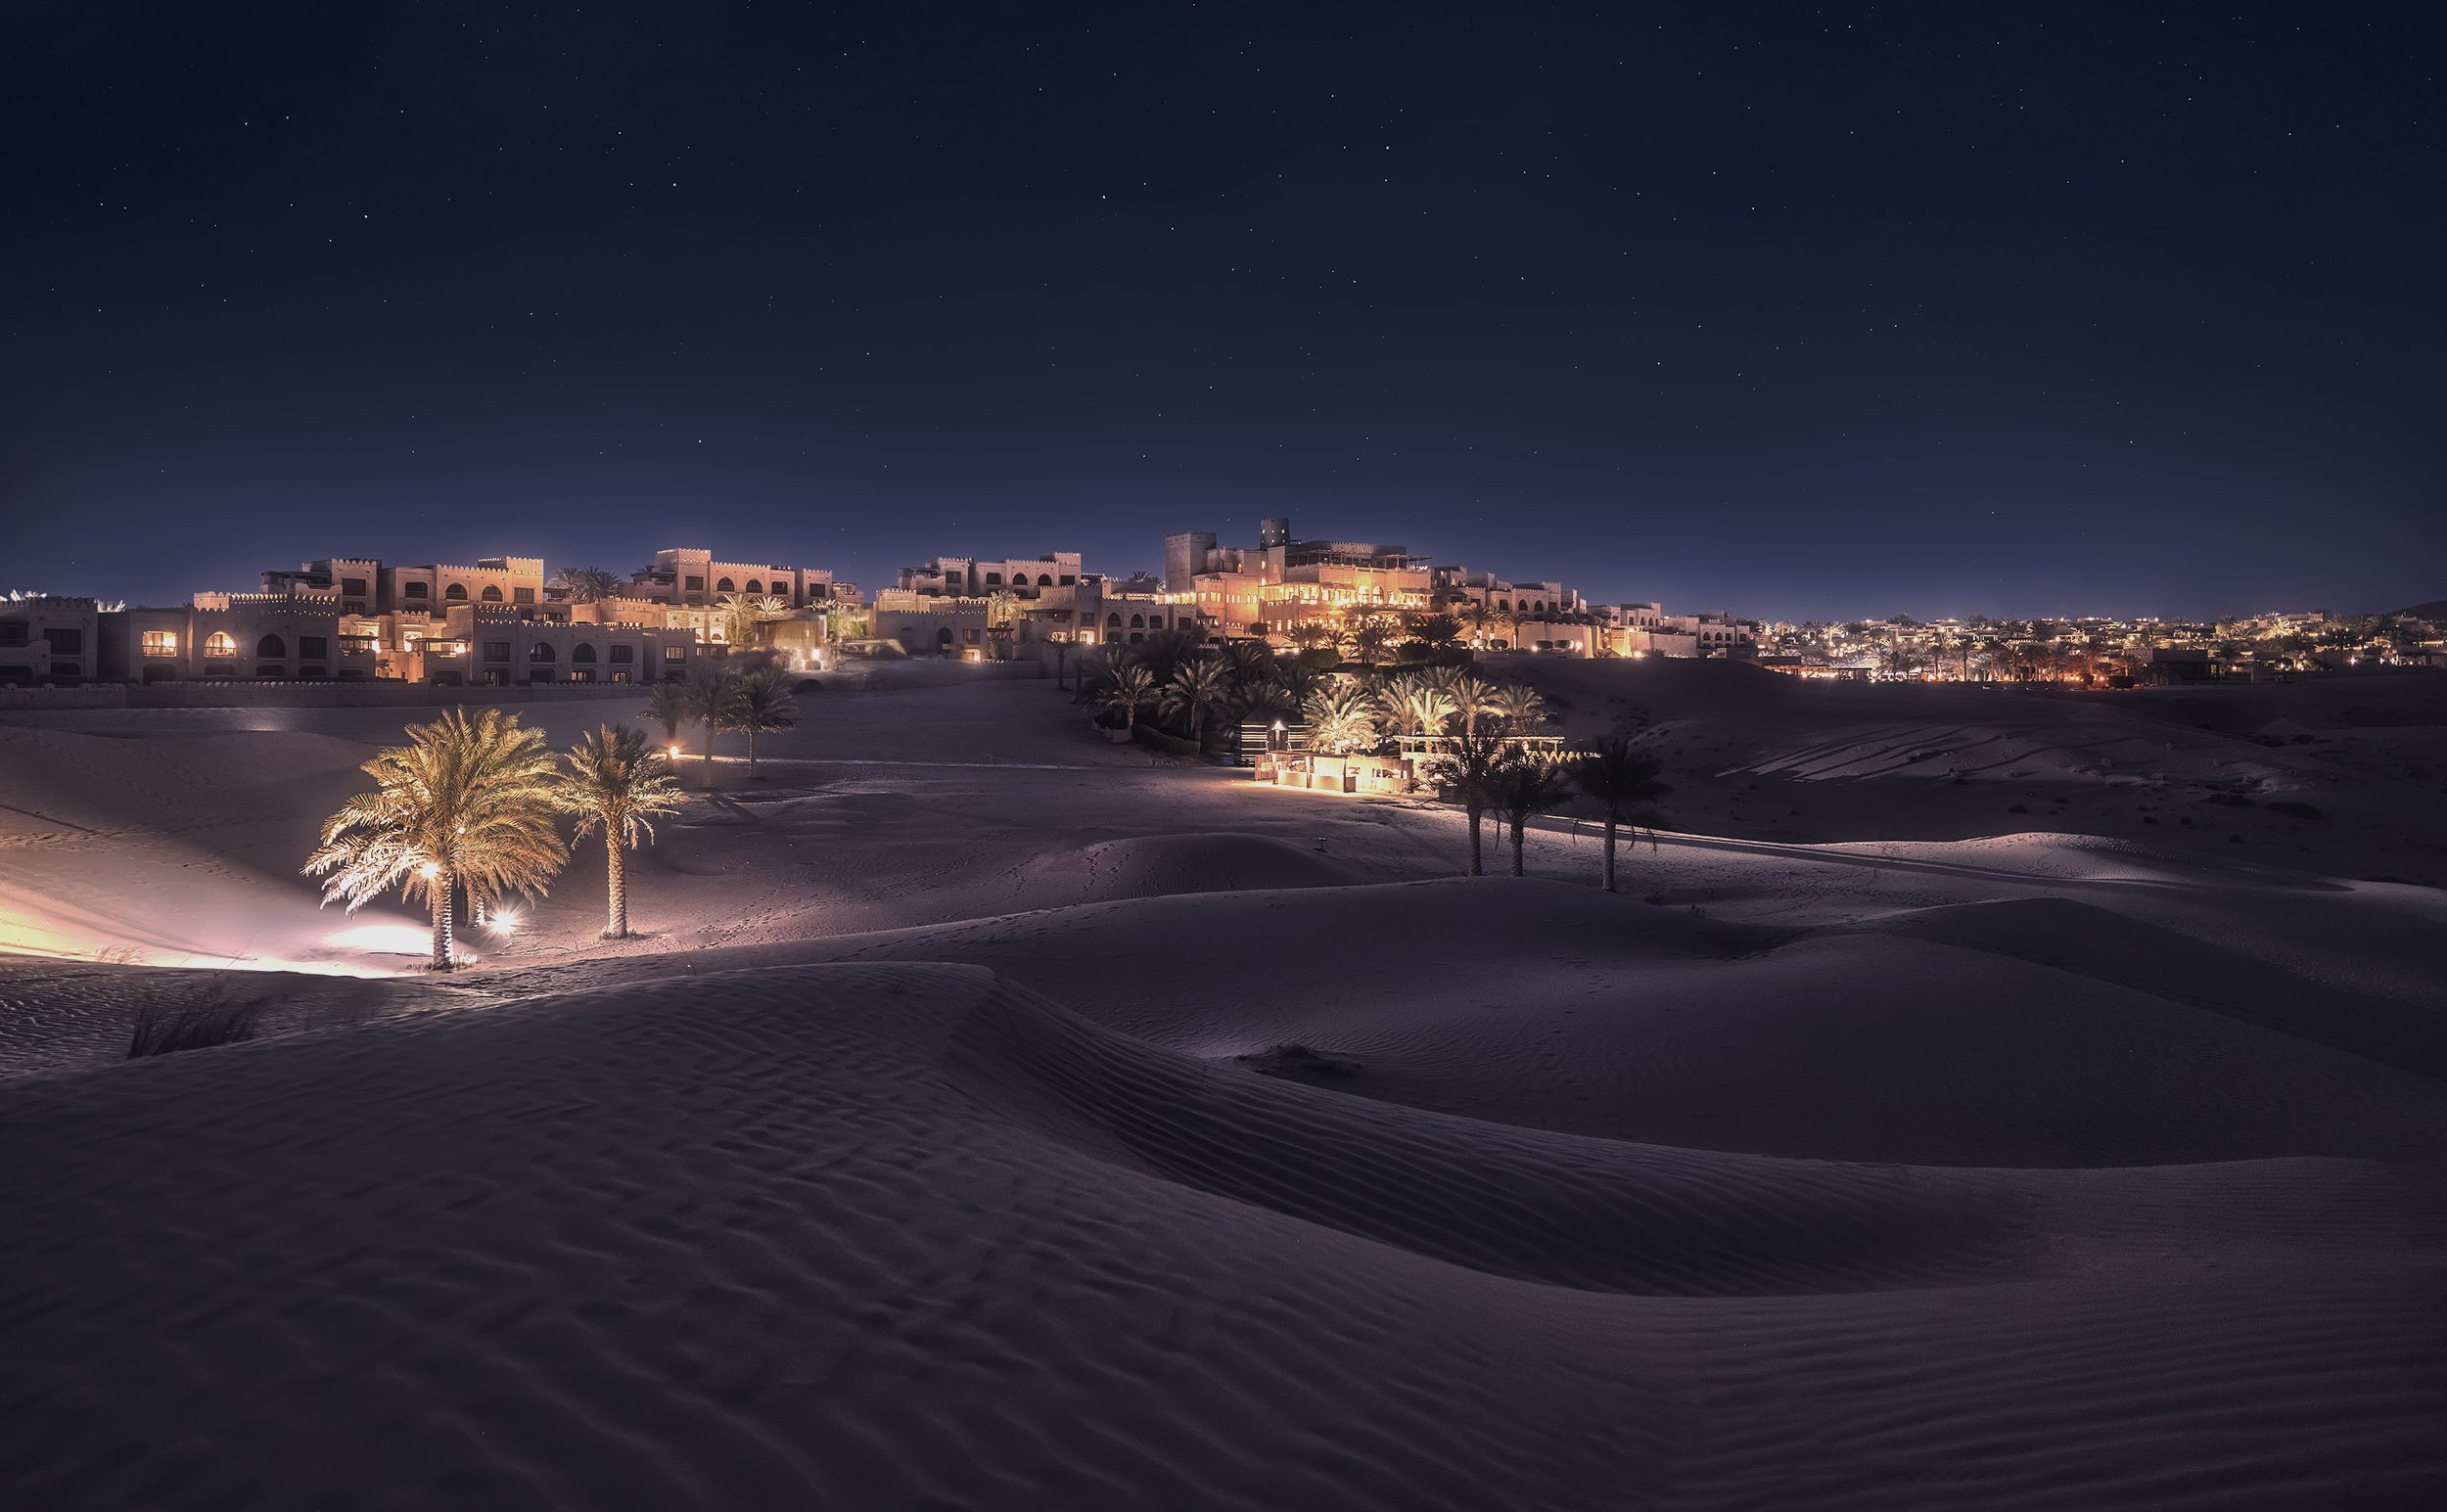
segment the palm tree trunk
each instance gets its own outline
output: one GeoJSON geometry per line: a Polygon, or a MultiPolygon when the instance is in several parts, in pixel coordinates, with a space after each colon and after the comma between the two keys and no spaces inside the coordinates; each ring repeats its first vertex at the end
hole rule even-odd
{"type": "Polygon", "coordinates": [[[454,958],[451,907],[455,879],[449,872],[431,879],[430,892],[432,918],[432,952],[431,969],[438,971],[453,970],[454,958]]]}
{"type": "Polygon", "coordinates": [[[607,822],[605,828],[608,869],[608,923],[603,937],[611,939],[626,939],[629,934],[626,913],[623,849],[620,842],[617,827],[607,822]]]}
{"type": "Polygon", "coordinates": [[[746,732],[748,751],[748,760],[751,776],[753,776],[757,760],[757,730],[752,724],[746,732]]]}
{"type": "Polygon", "coordinates": [[[1468,875],[1475,877],[1484,875],[1481,827],[1482,821],[1482,811],[1477,805],[1469,805],[1466,809],[1469,825],[1470,839],[1468,875]]]}
{"type": "Polygon", "coordinates": [[[1515,815],[1510,818],[1511,832],[1511,874],[1516,877],[1524,876],[1523,840],[1524,827],[1521,815],[1515,815]]]}
{"type": "Polygon", "coordinates": [[[1616,854],[1617,835],[1617,819],[1609,812],[1604,821],[1603,834],[1602,866],[1602,889],[1610,893],[1617,892],[1616,854]]]}

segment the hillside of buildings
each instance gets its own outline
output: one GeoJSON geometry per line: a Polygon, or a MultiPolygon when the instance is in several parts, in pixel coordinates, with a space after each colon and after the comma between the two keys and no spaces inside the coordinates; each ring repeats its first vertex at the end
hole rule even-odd
{"type": "MultiPolygon", "coordinates": [[[[599,940],[605,873],[592,847],[464,973],[422,974],[425,919],[394,901],[344,915],[298,869],[319,824],[411,713],[378,709],[102,709],[0,715],[0,1146],[1,1240],[0,1395],[15,1491],[42,1507],[396,1505],[1002,1505],[1019,1486],[1062,1507],[2150,1506],[2421,1503],[2447,1480],[2435,1277],[2447,1260],[2447,893],[2437,889],[2439,697],[2414,676],[2105,695],[1804,681],[1730,662],[1520,657],[1483,668],[1541,688],[1573,737],[1624,726],[1666,756],[1664,833],[1626,851],[1624,893],[1598,892],[1589,826],[1534,825],[1522,876],[1462,877],[1462,820],[1422,796],[1310,791],[1100,735],[1049,679],[802,694],[799,727],[763,737],[758,765],[682,763],[687,799],[629,865],[634,940],[599,940]],[[252,1040],[130,1061],[131,1020],[192,1004],[255,1015],[252,1040]],[[99,1362],[116,1394],[107,1413],[80,1395],[99,1362]]],[[[520,704],[557,748],[635,703],[520,704]]]]}

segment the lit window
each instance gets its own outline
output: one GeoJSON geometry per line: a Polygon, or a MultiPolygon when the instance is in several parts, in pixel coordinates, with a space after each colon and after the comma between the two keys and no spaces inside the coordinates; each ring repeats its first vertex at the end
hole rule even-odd
{"type": "Polygon", "coordinates": [[[225,632],[215,631],[208,637],[206,643],[206,654],[211,657],[230,657],[235,655],[236,643],[233,636],[225,632]]]}
{"type": "Polygon", "coordinates": [[[162,630],[149,630],[141,633],[141,654],[150,657],[163,657],[174,656],[177,652],[177,635],[173,632],[162,630]]]}

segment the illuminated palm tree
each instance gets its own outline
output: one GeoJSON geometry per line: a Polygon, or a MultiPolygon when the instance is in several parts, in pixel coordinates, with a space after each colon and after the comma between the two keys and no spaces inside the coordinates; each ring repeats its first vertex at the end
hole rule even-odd
{"type": "Polygon", "coordinates": [[[796,693],[789,673],[782,668],[768,665],[738,677],[727,727],[746,734],[749,766],[753,775],[757,758],[757,738],[760,734],[783,732],[797,726],[796,693]]]}
{"type": "Polygon", "coordinates": [[[578,839],[600,828],[607,853],[608,920],[601,938],[628,939],[624,866],[625,848],[652,838],[649,817],[675,812],[681,797],[668,761],[650,747],[643,732],[630,727],[606,724],[595,734],[581,736],[568,755],[569,769],[556,795],[563,810],[577,814],[578,839]]]}
{"type": "Polygon", "coordinates": [[[1610,735],[1581,746],[1569,762],[1568,772],[1579,789],[1601,804],[1603,815],[1601,885],[1608,893],[1616,892],[1616,852],[1618,828],[1623,824],[1640,822],[1647,817],[1647,806],[1672,790],[1656,780],[1662,767],[1658,757],[1622,735],[1610,735]]]}
{"type": "Polygon", "coordinates": [[[1466,667],[1442,667],[1425,674],[1435,679],[1454,705],[1465,734],[1475,734],[1480,718],[1492,713],[1498,686],[1466,667]]]}
{"type": "Polygon", "coordinates": [[[1018,596],[1008,587],[996,589],[988,596],[986,628],[990,641],[994,649],[994,661],[1009,660],[1009,649],[1017,615],[1018,596]]]}
{"type": "Polygon", "coordinates": [[[1525,732],[1547,721],[1545,701],[1535,690],[1523,684],[1507,683],[1496,687],[1486,702],[1485,711],[1499,719],[1505,731],[1516,734],[1525,732]]]}
{"type": "Polygon", "coordinates": [[[1225,708],[1233,699],[1232,668],[1223,657],[1201,656],[1182,663],[1161,690],[1158,707],[1162,712],[1184,714],[1192,743],[1201,741],[1207,711],[1225,708]]]}
{"type": "Polygon", "coordinates": [[[376,791],[352,798],[327,821],[303,872],[324,878],[324,901],[344,900],[351,912],[396,886],[427,902],[432,920],[432,969],[454,968],[452,899],[461,887],[478,899],[540,893],[568,853],[554,826],[556,767],[539,732],[520,727],[516,715],[485,708],[473,715],[453,710],[432,724],[408,728],[409,746],[383,750],[361,768],[378,783],[376,791]]]}
{"type": "Polygon", "coordinates": [[[731,593],[722,596],[716,606],[723,627],[726,641],[733,648],[749,648],[757,642],[760,627],[768,620],[782,617],[789,610],[786,601],[775,595],[754,595],[731,593]]]}
{"type": "Polygon", "coordinates": [[[1425,675],[1410,675],[1392,680],[1379,694],[1380,705],[1399,732],[1425,736],[1441,734],[1459,710],[1441,680],[1425,675]]]}
{"type": "Polygon", "coordinates": [[[1310,726],[1310,749],[1329,755],[1344,755],[1373,747],[1379,738],[1375,701],[1355,685],[1339,682],[1320,687],[1306,703],[1303,713],[1310,726]]]}
{"type": "Polygon", "coordinates": [[[1108,685],[1093,697],[1093,704],[1107,711],[1118,711],[1124,716],[1124,730],[1133,731],[1138,710],[1156,700],[1157,686],[1154,676],[1145,666],[1132,664],[1114,667],[1108,675],[1108,685]]]}
{"type": "Polygon", "coordinates": [[[1411,617],[1408,622],[1408,633],[1432,655],[1438,655],[1451,649],[1460,638],[1462,626],[1459,620],[1450,614],[1432,613],[1411,617]]]}

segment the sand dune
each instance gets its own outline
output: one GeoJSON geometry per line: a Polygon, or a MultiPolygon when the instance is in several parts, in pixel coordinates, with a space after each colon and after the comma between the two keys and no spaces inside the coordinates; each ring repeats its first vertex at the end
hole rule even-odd
{"type": "MultiPolygon", "coordinates": [[[[1530,878],[1460,879],[1461,823],[1433,805],[1275,790],[1090,740],[1052,690],[1022,683],[829,698],[760,771],[690,766],[691,800],[629,870],[637,941],[600,942],[601,858],[590,848],[480,969],[441,981],[394,972],[419,936],[404,910],[324,911],[296,868],[316,823],[397,721],[357,711],[201,710],[1,725],[0,927],[18,947],[83,959],[0,959],[0,1501],[38,1507],[2429,1507],[2447,1495],[2447,1376],[2435,1279],[2447,1261],[2447,893],[2370,875],[2423,863],[2428,802],[2387,838],[2367,826],[2410,778],[2348,763],[2426,759],[2425,729],[2309,700],[2201,719],[2049,699],[1828,707],[1741,667],[1564,676],[1576,728],[1640,699],[1682,749],[1669,832],[1625,852],[1626,894],[1596,892],[1594,838],[1556,823],[1527,836],[1530,878]],[[139,1009],[238,991],[264,1007],[255,1042],[123,1062],[139,1009]],[[2338,779],[2322,822],[2183,797],[2244,780],[2338,779]],[[2195,811],[2250,828],[2242,845],[2142,819],[2195,811]],[[2314,756],[2261,744],[2280,717],[2324,733],[2314,756]],[[1988,812],[2017,791],[2066,800],[2031,816],[1988,812]]],[[[537,710],[557,743],[624,706],[537,710]]]]}
{"type": "Polygon", "coordinates": [[[2110,1195],[2067,1199],[2058,1176],[1817,1166],[1487,1128],[1228,1071],[1129,1041],[968,967],[773,969],[547,999],[22,1082],[0,1112],[10,1148],[39,1139],[47,1158],[9,1168],[7,1398],[20,1498],[43,1506],[572,1505],[1587,1506],[2235,1505],[2317,1483],[2402,1506],[2445,1474],[2428,1277],[2441,1246],[2426,1183],[2355,1162],[2128,1173],[2110,1195]]]}

